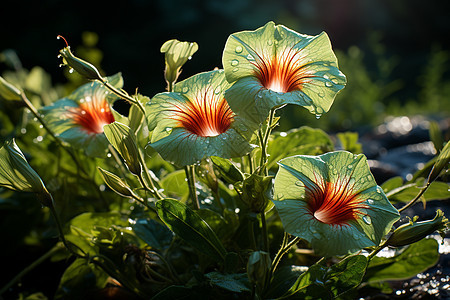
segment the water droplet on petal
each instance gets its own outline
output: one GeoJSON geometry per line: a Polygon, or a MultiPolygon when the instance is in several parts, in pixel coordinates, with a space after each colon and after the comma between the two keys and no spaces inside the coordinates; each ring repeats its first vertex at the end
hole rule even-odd
{"type": "Polygon", "coordinates": [[[284,194],[282,193],[278,193],[277,196],[279,198],[283,198],[284,194]]]}
{"type": "Polygon", "coordinates": [[[253,56],[250,54],[247,55],[247,60],[254,61],[255,60],[253,56]]]}
{"type": "Polygon", "coordinates": [[[349,185],[354,185],[355,183],[355,179],[353,178],[352,177],[349,181],[349,185]]]}
{"type": "Polygon", "coordinates": [[[182,91],[183,93],[187,93],[189,91],[189,87],[183,87],[182,91]]]}
{"type": "Polygon", "coordinates": [[[305,186],[302,184],[304,183],[300,181],[296,181],[295,184],[296,185],[301,187],[305,186]]]}
{"type": "Polygon", "coordinates": [[[231,71],[233,72],[237,72],[239,69],[240,68],[235,68],[231,71]]]}
{"type": "Polygon", "coordinates": [[[370,225],[371,224],[371,220],[370,216],[366,215],[362,217],[362,218],[365,224],[366,223],[368,225],[370,225]]]}
{"type": "Polygon", "coordinates": [[[349,166],[348,164],[348,169],[352,169],[353,167],[354,166],[350,164],[349,166]]]}
{"type": "Polygon", "coordinates": [[[244,49],[240,46],[238,46],[235,48],[235,52],[237,53],[241,53],[243,50],[244,49]]]}
{"type": "Polygon", "coordinates": [[[377,193],[381,193],[382,192],[382,188],[379,186],[378,185],[376,189],[377,193]]]}
{"type": "Polygon", "coordinates": [[[314,115],[316,116],[316,119],[321,119],[319,118],[323,115],[319,114],[314,115]]]}
{"type": "Polygon", "coordinates": [[[239,63],[240,62],[236,59],[233,59],[231,62],[231,66],[237,66],[239,63]]]}
{"type": "Polygon", "coordinates": [[[372,199],[368,199],[367,202],[372,205],[373,203],[374,205],[374,200],[372,199]]]}
{"type": "Polygon", "coordinates": [[[270,47],[273,43],[272,40],[268,40],[267,43],[270,47]]]}
{"type": "Polygon", "coordinates": [[[326,88],[327,87],[331,87],[332,85],[332,83],[328,81],[326,82],[325,83],[326,88]]]}
{"type": "Polygon", "coordinates": [[[222,92],[221,86],[220,86],[216,87],[216,89],[214,91],[214,93],[217,94],[215,95],[220,94],[221,90],[222,92]]]}
{"type": "Polygon", "coordinates": [[[74,71],[73,67],[72,69],[71,67],[69,70],[69,73],[73,73],[74,71]]]}

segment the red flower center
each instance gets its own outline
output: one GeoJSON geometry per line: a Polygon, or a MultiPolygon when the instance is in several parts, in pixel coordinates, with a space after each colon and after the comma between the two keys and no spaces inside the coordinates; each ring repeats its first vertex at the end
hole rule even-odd
{"type": "Polygon", "coordinates": [[[273,91],[284,93],[291,92],[295,90],[301,90],[304,83],[310,82],[311,72],[306,68],[308,65],[305,61],[305,54],[301,54],[301,50],[289,47],[273,55],[267,55],[266,53],[258,54],[256,60],[252,63],[256,68],[256,76],[259,80],[262,86],[273,91]]]}
{"type": "Polygon", "coordinates": [[[86,132],[92,134],[98,134],[103,133],[103,126],[115,122],[114,117],[106,100],[104,99],[100,99],[96,97],[92,98],[88,96],[83,99],[83,102],[76,108],[69,108],[69,117],[86,132]]]}
{"type": "Polygon", "coordinates": [[[321,182],[323,184],[312,187],[305,186],[306,190],[306,195],[308,202],[308,207],[311,214],[314,218],[323,223],[328,224],[341,226],[348,225],[348,221],[357,220],[358,215],[364,215],[361,211],[361,209],[366,209],[370,207],[362,202],[365,200],[360,198],[358,193],[354,193],[353,189],[354,185],[348,182],[342,183],[321,182]]]}
{"type": "Polygon", "coordinates": [[[187,102],[174,105],[176,108],[171,111],[175,113],[172,118],[178,121],[180,126],[184,128],[191,133],[203,137],[208,137],[217,136],[227,131],[230,127],[233,121],[234,114],[225,99],[222,93],[213,92],[211,88],[208,88],[203,91],[198,92],[195,98],[187,102]]]}

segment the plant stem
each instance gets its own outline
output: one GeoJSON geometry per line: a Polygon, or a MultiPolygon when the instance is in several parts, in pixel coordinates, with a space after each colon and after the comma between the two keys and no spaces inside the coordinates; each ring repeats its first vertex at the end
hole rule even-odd
{"type": "Polygon", "coordinates": [[[252,157],[250,152],[247,156],[248,157],[249,165],[249,174],[253,174],[254,169],[252,157]]]}
{"type": "Polygon", "coordinates": [[[260,214],[261,218],[262,228],[263,249],[265,252],[269,253],[269,242],[267,228],[266,220],[265,215],[265,211],[263,210],[260,214]]]}
{"type": "Polygon", "coordinates": [[[375,257],[377,253],[381,251],[381,250],[387,246],[387,240],[385,241],[376,249],[371,252],[367,258],[369,262],[373,257],[375,257]]]}
{"type": "Polygon", "coordinates": [[[109,83],[106,79],[102,78],[101,82],[103,83],[106,88],[107,88],[113,93],[119,97],[127,101],[132,104],[136,105],[141,111],[145,116],[145,110],[141,102],[137,100],[130,96],[125,92],[119,89],[118,89],[109,83]]]}
{"type": "Polygon", "coordinates": [[[0,295],[1,295],[14,285],[17,282],[29,272],[31,271],[42,263],[49,258],[56,252],[63,248],[61,244],[57,244],[47,252],[30,264],[25,268],[11,280],[0,290],[0,295]]]}
{"type": "Polygon", "coordinates": [[[296,244],[300,241],[300,237],[295,237],[292,241],[288,243],[288,238],[289,236],[285,231],[282,244],[272,263],[272,264],[270,272],[270,277],[272,276],[276,269],[283,256],[296,244]]]}
{"type": "Polygon", "coordinates": [[[273,124],[272,124],[275,114],[276,109],[274,108],[273,107],[270,111],[269,117],[266,129],[264,134],[263,136],[261,130],[259,130],[259,136],[261,144],[261,154],[260,165],[260,169],[259,171],[260,175],[268,175],[268,173],[265,165],[267,161],[267,152],[268,140],[270,135],[273,128],[273,124]]]}
{"type": "Polygon", "coordinates": [[[193,203],[194,209],[197,210],[200,208],[195,186],[195,177],[194,166],[192,165],[188,165],[190,166],[185,166],[185,171],[186,177],[188,181],[189,191],[190,197],[193,203]]]}
{"type": "Polygon", "coordinates": [[[413,199],[407,204],[398,210],[400,212],[401,212],[415,204],[425,192],[431,184],[430,182],[427,182],[427,185],[421,189],[417,196],[413,199]]]}
{"type": "Polygon", "coordinates": [[[150,187],[147,186],[141,174],[138,176],[142,183],[144,188],[145,188],[153,194],[159,200],[164,199],[163,195],[161,195],[156,187],[150,174],[150,172],[145,162],[145,160],[142,152],[141,149],[138,149],[139,155],[139,160],[143,168],[144,174],[145,174],[150,185],[150,187]]]}

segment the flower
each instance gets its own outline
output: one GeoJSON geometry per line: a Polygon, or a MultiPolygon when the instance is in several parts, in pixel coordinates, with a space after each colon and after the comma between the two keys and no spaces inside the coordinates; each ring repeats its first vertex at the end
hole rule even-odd
{"type": "Polygon", "coordinates": [[[158,93],[146,106],[149,128],[153,131],[150,146],[160,153],[163,158],[182,166],[193,164],[204,158],[212,155],[226,158],[237,157],[248,153],[252,148],[247,139],[253,134],[254,124],[250,123],[243,123],[230,108],[224,97],[223,91],[229,87],[222,70],[216,70],[195,75],[175,85],[174,92],[158,93]]]}
{"type": "Polygon", "coordinates": [[[336,151],[317,156],[298,155],[286,158],[279,162],[280,168],[275,178],[274,189],[274,202],[286,231],[291,234],[305,239],[310,242],[312,247],[318,254],[326,256],[348,254],[359,250],[365,247],[377,246],[380,242],[382,237],[386,235],[395,221],[399,219],[399,213],[390,203],[380,187],[376,185],[364,155],[357,155],[344,151],[336,151]]]}
{"type": "MultiPolygon", "coordinates": [[[[107,148],[108,142],[104,135],[103,126],[114,122],[118,115],[111,107],[111,102],[118,98],[114,95],[109,93],[106,87],[100,82],[95,81],[80,87],[68,96],[55,102],[51,105],[43,108],[41,112],[46,118],[50,127],[62,140],[67,142],[75,148],[84,149],[87,155],[94,156],[102,156],[107,148]]],[[[122,86],[122,79],[120,74],[108,77],[108,81],[115,86],[122,86]]]]}
{"type": "Polygon", "coordinates": [[[319,117],[330,109],[336,94],[346,85],[346,77],[338,68],[337,60],[332,50],[330,41],[325,31],[316,36],[300,34],[283,26],[269,22],[265,26],[253,31],[244,31],[233,34],[227,39],[223,57],[223,64],[227,80],[234,84],[226,93],[226,98],[233,111],[245,118],[258,122],[263,122],[267,118],[269,110],[288,104],[296,104],[304,107],[319,117]]]}

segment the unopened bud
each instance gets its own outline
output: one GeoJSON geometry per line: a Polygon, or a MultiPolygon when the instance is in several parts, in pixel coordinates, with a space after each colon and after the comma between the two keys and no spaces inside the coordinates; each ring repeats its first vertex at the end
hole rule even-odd
{"type": "Polygon", "coordinates": [[[104,180],[105,184],[118,194],[124,197],[131,198],[135,195],[134,194],[133,192],[123,180],[116,175],[99,167],[98,168],[104,180]]]}
{"type": "Polygon", "coordinates": [[[247,265],[247,274],[249,279],[251,283],[256,284],[260,286],[264,285],[266,278],[267,277],[271,267],[271,261],[269,253],[262,251],[255,251],[250,254],[247,265]]]}
{"type": "Polygon", "coordinates": [[[60,50],[60,55],[63,60],[63,64],[68,66],[87,79],[92,80],[97,80],[95,79],[101,80],[103,79],[96,67],[86,61],[74,56],[70,49],[70,46],[68,46],[67,42],[62,36],[58,36],[58,38],[63,38],[66,43],[66,47],[60,50]]]}
{"type": "Polygon", "coordinates": [[[8,100],[21,100],[21,91],[13,85],[0,76],[0,97],[5,99],[8,100]]]}
{"type": "Polygon", "coordinates": [[[273,197],[272,184],[272,176],[260,176],[253,173],[251,176],[245,179],[242,183],[237,185],[238,188],[241,192],[241,198],[243,202],[247,205],[252,212],[259,213],[265,210],[270,201],[273,197]]]}
{"type": "Polygon", "coordinates": [[[434,219],[420,222],[415,222],[416,218],[412,220],[407,224],[405,224],[397,228],[390,237],[387,242],[387,245],[395,247],[405,246],[416,242],[437,231],[441,234],[447,229],[449,223],[447,218],[446,218],[441,210],[437,210],[434,219]]]}
{"type": "Polygon", "coordinates": [[[0,186],[2,186],[13,190],[27,192],[33,192],[37,194],[43,205],[48,206],[52,203],[51,197],[39,175],[34,171],[28,163],[23,154],[13,139],[13,140],[5,142],[4,146],[0,150],[0,186]]]}
{"type": "Polygon", "coordinates": [[[178,77],[181,72],[181,68],[192,56],[198,49],[197,43],[193,42],[181,42],[175,39],[172,39],[164,43],[160,49],[161,53],[165,53],[165,78],[168,83],[172,83],[176,81],[178,77]]]}

